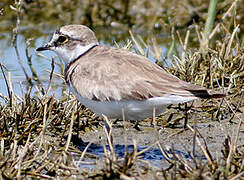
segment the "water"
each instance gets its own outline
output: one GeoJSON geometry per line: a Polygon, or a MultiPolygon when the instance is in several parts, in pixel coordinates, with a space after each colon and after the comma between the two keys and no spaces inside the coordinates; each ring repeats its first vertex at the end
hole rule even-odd
{"type": "MultiPolygon", "coordinates": [[[[141,154],[140,156],[142,156],[142,159],[147,160],[166,160],[159,148],[150,148],[150,149],[141,154]]],[[[100,145],[93,144],[88,148],[87,152],[95,154],[101,157],[104,155],[104,147],[100,145]]],[[[114,147],[115,152],[118,158],[123,158],[125,154],[125,145],[116,144],[114,147]]],[[[173,152],[169,150],[170,151],[167,151],[168,154],[173,155],[174,153],[180,155],[185,158],[187,159],[191,159],[192,158],[190,154],[177,150],[176,150],[173,152]]],[[[145,146],[141,146],[137,148],[137,152],[139,152],[149,147],[145,146]]],[[[131,153],[134,148],[134,146],[132,145],[128,145],[128,153],[131,153]]],[[[81,146],[78,148],[83,152],[86,146],[81,146]]],[[[106,149],[109,150],[109,146],[107,144],[106,149]]],[[[200,156],[196,154],[196,158],[200,158],[200,156]]]]}
{"type": "MultiPolygon", "coordinates": [[[[144,152],[145,153],[140,154],[140,159],[148,162],[152,165],[159,167],[164,167],[165,169],[168,165],[166,160],[164,156],[159,148],[153,147],[144,152]]],[[[169,159],[174,160],[174,156],[176,155],[181,157],[189,161],[193,159],[192,155],[186,152],[180,151],[181,150],[177,150],[171,151],[173,150],[167,150],[166,152],[168,156],[169,159]]],[[[92,154],[97,155],[101,160],[104,156],[104,147],[100,145],[95,144],[91,144],[88,148],[86,152],[92,154]]],[[[125,155],[125,145],[122,145],[118,144],[113,147],[116,155],[119,159],[124,157],[125,155]]],[[[127,154],[129,154],[133,151],[134,147],[133,145],[128,145],[127,147],[128,151],[127,154]]],[[[144,150],[144,149],[149,148],[146,146],[139,146],[137,149],[137,153],[144,150]]],[[[83,164],[81,162],[80,166],[91,169],[95,166],[91,165],[83,164]]],[[[196,154],[195,157],[197,159],[206,160],[206,158],[207,157],[196,154]]],[[[79,146],[79,150],[84,151],[88,143],[86,143],[81,146],[79,146]]],[[[90,162],[92,163],[93,161],[89,159],[86,159],[86,162],[90,162]]],[[[109,151],[109,147],[107,144],[105,148],[109,151]]]]}
{"type": "MultiPolygon", "coordinates": [[[[14,93],[15,93],[20,96],[22,96],[20,85],[21,84],[25,85],[26,83],[26,78],[24,73],[20,65],[14,48],[11,44],[11,34],[7,34],[7,38],[5,39],[0,40],[1,42],[1,48],[0,63],[2,63],[6,68],[6,72],[5,70],[6,76],[8,72],[11,73],[13,85],[14,93]]],[[[40,79],[45,85],[45,83],[49,78],[49,74],[47,70],[51,71],[51,61],[49,61],[45,59],[38,56],[35,51],[35,47],[31,47],[29,51],[29,53],[32,57],[32,61],[34,69],[40,79]]],[[[27,61],[26,52],[26,39],[23,35],[19,35],[17,39],[17,44],[19,55],[20,53],[20,58],[27,73],[29,77],[32,77],[32,73],[27,61]]],[[[7,96],[7,88],[1,71],[0,78],[0,92],[6,96],[7,96]]],[[[47,39],[43,37],[41,38],[37,38],[34,40],[36,48],[37,47],[44,43],[43,42],[47,40],[47,39]]],[[[52,53],[48,52],[44,54],[50,59],[53,55],[52,53]]],[[[55,70],[57,72],[60,70],[56,67],[55,70]]]]}

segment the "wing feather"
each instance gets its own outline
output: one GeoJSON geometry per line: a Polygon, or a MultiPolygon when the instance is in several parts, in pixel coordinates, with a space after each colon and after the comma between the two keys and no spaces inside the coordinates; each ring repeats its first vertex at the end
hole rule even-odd
{"type": "Polygon", "coordinates": [[[128,51],[120,49],[97,46],[69,66],[66,75],[66,79],[80,95],[86,98],[101,101],[113,101],[136,100],[143,100],[154,97],[160,97],[166,95],[177,95],[185,97],[193,97],[208,98],[216,96],[217,97],[223,95],[213,92],[211,95],[206,88],[196,85],[190,84],[181,80],[174,76],[167,73],[160,67],[143,56],[137,55],[128,51]]]}

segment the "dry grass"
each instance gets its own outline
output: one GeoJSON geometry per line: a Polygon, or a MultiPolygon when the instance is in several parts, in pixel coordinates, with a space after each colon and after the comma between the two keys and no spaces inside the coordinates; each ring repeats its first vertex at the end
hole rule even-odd
{"type": "MultiPolygon", "coordinates": [[[[152,55],[159,65],[172,64],[165,69],[169,72],[187,81],[225,92],[228,96],[223,100],[204,101],[199,104],[194,104],[191,109],[191,114],[186,111],[184,116],[180,115],[182,107],[174,107],[158,119],[153,118],[152,122],[158,140],[150,145],[148,149],[155,146],[159,148],[168,162],[168,168],[151,166],[150,162],[141,160],[140,156],[145,150],[137,153],[137,145],[134,141],[134,149],[129,152],[125,147],[125,156],[119,159],[115,153],[112,133],[114,129],[110,121],[104,116],[104,123],[91,112],[75,100],[76,99],[65,91],[61,99],[49,95],[50,87],[53,78],[54,60],[50,61],[51,66],[49,83],[48,87],[43,86],[32,66],[32,57],[28,55],[28,45],[26,51],[29,66],[32,72],[31,77],[26,74],[27,86],[23,90],[23,94],[19,97],[14,91],[10,74],[1,63],[1,71],[5,79],[8,95],[0,94],[5,103],[0,105],[0,179],[46,178],[51,179],[55,178],[92,179],[183,179],[239,179],[244,177],[244,156],[241,145],[236,144],[243,132],[243,116],[243,101],[244,53],[242,35],[237,20],[238,10],[238,1],[233,1],[223,13],[218,15],[222,22],[215,24],[208,38],[204,37],[203,29],[196,24],[194,29],[188,30],[183,35],[168,24],[168,27],[172,37],[172,44],[167,57],[167,62],[162,56],[161,50],[157,44],[156,39],[146,44],[141,37],[131,33],[131,37],[139,53],[152,55]],[[169,154],[159,140],[158,123],[164,121],[162,126],[173,127],[182,119],[188,117],[189,122],[194,122],[193,127],[187,124],[187,129],[191,131],[193,135],[192,159],[187,159],[173,152],[175,147],[170,147],[173,154],[169,154]],[[215,160],[204,138],[196,126],[197,120],[202,120],[204,115],[209,120],[223,120],[238,123],[233,137],[227,137],[222,149],[222,160],[215,160]],[[82,133],[95,129],[99,126],[103,126],[109,148],[104,147],[104,157],[100,160],[96,155],[86,152],[92,142],[89,142],[83,152],[76,148],[76,144],[81,144],[82,133]],[[199,146],[208,161],[195,158],[195,148],[199,146]],[[193,50],[190,43],[191,33],[197,44],[193,50]],[[95,168],[89,170],[81,168],[81,164],[90,165],[95,168]],[[180,42],[180,46],[175,46],[176,41],[180,42]],[[191,117],[192,113],[200,115],[191,117]],[[164,118],[169,119],[166,123],[164,118]],[[145,53],[144,49],[149,49],[145,53]]],[[[13,44],[15,48],[19,64],[23,63],[18,55],[18,48],[15,40],[18,35],[18,28],[21,16],[22,3],[15,6],[17,21],[16,29],[14,29],[13,44]]],[[[124,137],[126,142],[126,128],[124,124],[124,137]]],[[[148,7],[156,7],[155,4],[149,3],[148,7]]],[[[185,105],[182,109],[189,109],[185,105]]],[[[139,22],[144,22],[142,17],[139,22]]],[[[121,19],[121,15],[116,18],[121,19]]],[[[25,69],[21,66],[24,73],[25,69]]],[[[165,25],[162,19],[161,23],[165,25]]]]}

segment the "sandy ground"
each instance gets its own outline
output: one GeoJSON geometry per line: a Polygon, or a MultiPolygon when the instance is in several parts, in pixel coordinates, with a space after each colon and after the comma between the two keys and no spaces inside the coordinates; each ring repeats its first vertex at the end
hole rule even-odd
{"type": "MultiPolygon", "coordinates": [[[[128,146],[132,147],[134,141],[137,144],[138,151],[151,145],[159,139],[161,145],[167,150],[172,149],[177,152],[181,152],[184,154],[192,154],[193,150],[193,139],[194,134],[189,129],[185,130],[182,128],[178,128],[174,129],[170,128],[164,128],[157,126],[155,130],[150,124],[150,122],[148,122],[139,126],[141,130],[136,130],[133,123],[126,122],[126,132],[123,126],[123,122],[119,122],[114,125],[112,129],[113,143],[115,147],[115,152],[120,152],[124,147],[123,145],[127,144],[128,146]]],[[[200,123],[196,125],[197,129],[205,140],[208,148],[211,154],[215,160],[219,159],[223,156],[221,152],[225,140],[229,135],[231,142],[235,141],[237,135],[238,129],[238,124],[240,119],[244,120],[244,115],[240,115],[239,119],[234,119],[232,123],[225,121],[219,121],[221,122],[214,121],[206,123],[200,123]]],[[[93,148],[96,155],[96,149],[99,149],[103,148],[103,145],[107,144],[106,135],[103,128],[99,128],[94,131],[86,132],[82,137],[83,142],[93,142],[94,144],[93,148]]],[[[163,158],[163,157],[157,145],[154,145],[148,152],[147,157],[142,158],[145,160],[158,161],[163,158]]],[[[238,150],[244,150],[244,136],[243,134],[244,126],[242,123],[240,133],[237,140],[237,147],[242,146],[238,150]]],[[[197,144],[196,147],[196,153],[199,158],[203,154],[201,150],[197,144]]],[[[202,139],[200,143],[204,144],[202,139]]],[[[92,151],[90,148],[90,153],[94,153],[92,151]]],[[[192,123],[189,125],[193,127],[192,123]]]]}

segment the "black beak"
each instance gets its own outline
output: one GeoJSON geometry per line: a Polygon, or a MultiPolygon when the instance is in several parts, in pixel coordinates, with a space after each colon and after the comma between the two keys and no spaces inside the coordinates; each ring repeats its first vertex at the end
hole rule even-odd
{"type": "Polygon", "coordinates": [[[36,51],[41,51],[50,50],[50,46],[51,48],[50,44],[46,44],[45,46],[37,48],[36,51]]]}

